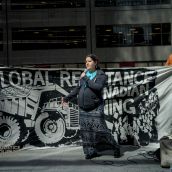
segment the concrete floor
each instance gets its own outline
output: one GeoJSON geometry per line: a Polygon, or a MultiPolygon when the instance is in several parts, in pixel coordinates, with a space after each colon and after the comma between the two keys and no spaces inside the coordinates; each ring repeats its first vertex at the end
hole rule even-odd
{"type": "Polygon", "coordinates": [[[122,146],[122,150],[123,154],[121,158],[114,158],[110,152],[106,152],[106,155],[89,160],[85,160],[82,150],[82,146],[69,146],[52,148],[52,147],[37,148],[32,146],[13,152],[4,153],[0,152],[0,172],[170,172],[169,168],[165,169],[160,167],[160,162],[156,161],[153,157],[148,155],[147,152],[156,150],[153,144],[146,147],[139,148],[131,146],[122,146]]]}

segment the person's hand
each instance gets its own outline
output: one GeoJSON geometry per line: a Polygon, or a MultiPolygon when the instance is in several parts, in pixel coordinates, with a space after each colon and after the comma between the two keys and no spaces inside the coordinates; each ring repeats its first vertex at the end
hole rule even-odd
{"type": "Polygon", "coordinates": [[[80,79],[84,77],[86,75],[85,72],[82,72],[81,77],[80,75],[80,79]]]}
{"type": "Polygon", "coordinates": [[[68,103],[64,101],[64,97],[61,97],[61,104],[63,107],[67,107],[68,105],[68,103]]]}

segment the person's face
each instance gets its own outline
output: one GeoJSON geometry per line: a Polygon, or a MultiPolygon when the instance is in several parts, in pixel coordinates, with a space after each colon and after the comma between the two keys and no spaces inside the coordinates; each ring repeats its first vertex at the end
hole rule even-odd
{"type": "Polygon", "coordinates": [[[88,57],[87,57],[85,61],[86,68],[89,70],[95,70],[96,68],[97,62],[93,61],[92,58],[88,57]]]}

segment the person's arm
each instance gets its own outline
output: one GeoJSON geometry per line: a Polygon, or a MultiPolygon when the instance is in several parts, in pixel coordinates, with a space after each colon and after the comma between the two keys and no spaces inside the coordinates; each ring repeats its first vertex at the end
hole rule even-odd
{"type": "Polygon", "coordinates": [[[80,87],[79,84],[68,94],[68,95],[63,98],[63,101],[66,102],[67,102],[76,96],[79,92],[80,87]]]}
{"type": "Polygon", "coordinates": [[[172,65],[172,54],[170,54],[167,59],[166,63],[164,64],[167,66],[172,65]]]}
{"type": "Polygon", "coordinates": [[[91,80],[85,75],[82,79],[86,82],[87,86],[92,89],[97,91],[101,91],[105,85],[105,84],[107,80],[107,76],[105,75],[100,75],[100,76],[96,78],[96,80],[95,82],[93,78],[93,80],[91,80]]]}
{"type": "Polygon", "coordinates": [[[165,66],[168,66],[169,64],[169,60],[168,58],[165,64],[165,66]]]}

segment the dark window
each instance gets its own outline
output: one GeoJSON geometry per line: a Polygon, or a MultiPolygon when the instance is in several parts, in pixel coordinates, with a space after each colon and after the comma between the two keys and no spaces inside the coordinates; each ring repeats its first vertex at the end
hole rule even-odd
{"type": "Polygon", "coordinates": [[[147,0],[147,4],[150,5],[163,4],[170,4],[170,0],[147,0]]]}
{"type": "Polygon", "coordinates": [[[3,33],[1,28],[0,30],[0,51],[4,50],[3,49],[3,33]]]}
{"type": "Polygon", "coordinates": [[[96,26],[96,46],[99,47],[115,47],[134,46],[144,46],[163,45],[171,45],[171,27],[170,23],[166,23],[162,24],[158,24],[130,25],[100,25],[96,26]]]}
{"type": "Polygon", "coordinates": [[[98,7],[103,7],[112,6],[116,6],[116,0],[95,0],[95,6],[98,7]]]}
{"type": "Polygon", "coordinates": [[[85,7],[85,0],[11,0],[11,9],[15,10],[30,9],[38,9],[55,8],[74,8],[85,7]]]}
{"type": "Polygon", "coordinates": [[[146,5],[146,1],[144,0],[116,0],[116,5],[119,6],[133,6],[146,5]]]}
{"type": "Polygon", "coordinates": [[[171,27],[169,27],[169,24],[163,24],[162,27],[162,45],[171,45],[171,36],[169,36],[171,33],[171,27]]]}
{"type": "Polygon", "coordinates": [[[150,33],[152,36],[152,44],[155,45],[161,45],[162,44],[161,39],[161,24],[152,24],[152,32],[150,33]]]}
{"type": "Polygon", "coordinates": [[[2,10],[2,0],[0,0],[0,10],[2,10]]]}
{"type": "Polygon", "coordinates": [[[95,0],[95,6],[98,7],[102,7],[117,6],[132,6],[147,5],[165,4],[169,4],[171,3],[170,0],[95,0]]]}
{"type": "Polygon", "coordinates": [[[12,31],[12,46],[13,50],[24,50],[43,49],[62,49],[81,48],[86,48],[86,27],[84,26],[69,26],[65,27],[59,27],[35,28],[13,28],[12,31]]]}
{"type": "Polygon", "coordinates": [[[152,24],[152,44],[155,45],[170,45],[171,43],[171,38],[170,34],[171,30],[170,32],[171,29],[169,25],[170,24],[152,24]]]}

